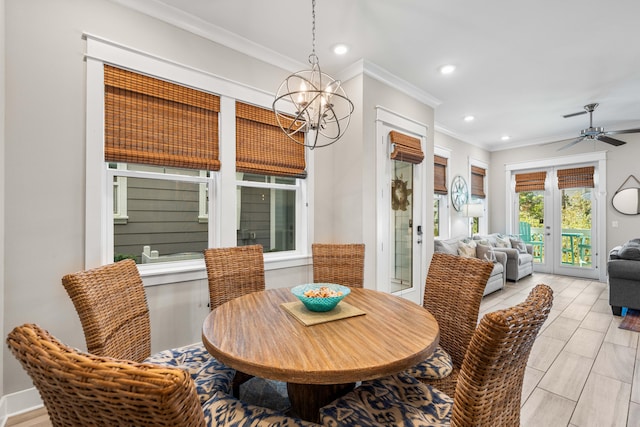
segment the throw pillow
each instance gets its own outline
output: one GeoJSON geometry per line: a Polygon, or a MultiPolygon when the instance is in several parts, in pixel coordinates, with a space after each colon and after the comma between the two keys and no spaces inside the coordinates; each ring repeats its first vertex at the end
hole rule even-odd
{"type": "Polygon", "coordinates": [[[508,237],[498,236],[496,238],[496,247],[503,248],[511,248],[511,245],[510,240],[508,237]]]}
{"type": "Polygon", "coordinates": [[[443,240],[439,240],[435,239],[434,242],[434,246],[435,252],[439,252],[448,254],[453,255],[458,255],[458,247],[457,242],[452,242],[443,240]]]}
{"type": "Polygon", "coordinates": [[[625,244],[618,252],[618,257],[622,259],[632,260],[636,260],[636,261],[640,260],[640,246],[625,244]]]}
{"type": "Polygon", "coordinates": [[[491,245],[478,243],[476,250],[477,258],[485,260],[496,263],[497,261],[495,254],[494,249],[491,245]]]}
{"type": "Polygon", "coordinates": [[[521,253],[527,253],[527,250],[526,245],[523,241],[515,239],[510,239],[510,241],[511,247],[516,249],[521,253]]]}
{"type": "Polygon", "coordinates": [[[458,254],[461,256],[467,257],[471,257],[475,258],[476,256],[476,245],[474,241],[469,242],[459,241],[458,246],[458,254]]]}

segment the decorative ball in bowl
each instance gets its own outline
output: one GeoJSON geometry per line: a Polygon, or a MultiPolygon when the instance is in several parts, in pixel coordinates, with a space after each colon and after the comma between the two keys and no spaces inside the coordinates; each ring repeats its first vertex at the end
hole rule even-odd
{"type": "Polygon", "coordinates": [[[298,285],[291,289],[292,293],[299,298],[308,310],[316,312],[326,312],[334,309],[341,300],[350,293],[350,288],[342,285],[325,283],[308,284],[298,285]]]}

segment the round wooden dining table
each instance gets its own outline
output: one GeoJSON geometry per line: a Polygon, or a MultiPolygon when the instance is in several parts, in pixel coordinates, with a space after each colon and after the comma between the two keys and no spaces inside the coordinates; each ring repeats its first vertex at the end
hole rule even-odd
{"type": "Polygon", "coordinates": [[[439,328],[436,320],[426,309],[403,298],[379,291],[354,287],[340,304],[346,303],[365,314],[309,325],[305,325],[281,304],[297,300],[289,288],[279,288],[252,293],[232,300],[212,310],[203,323],[202,337],[204,345],[213,356],[230,367],[251,375],[286,382],[292,414],[306,420],[318,422],[320,408],[354,388],[355,382],[377,378],[401,372],[431,355],[438,344],[439,328]]]}

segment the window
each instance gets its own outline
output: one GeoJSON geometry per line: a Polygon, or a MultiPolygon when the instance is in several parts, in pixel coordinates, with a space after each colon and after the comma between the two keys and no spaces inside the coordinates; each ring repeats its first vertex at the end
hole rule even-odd
{"type": "Polygon", "coordinates": [[[265,253],[270,252],[292,251],[296,250],[296,224],[297,206],[301,205],[298,201],[301,196],[300,186],[297,179],[245,173],[237,173],[237,215],[238,219],[237,240],[237,246],[261,244],[265,253]]]}
{"type": "Polygon", "coordinates": [[[470,218],[471,235],[476,234],[481,234],[486,233],[487,228],[486,209],[485,177],[486,175],[487,165],[477,161],[471,161],[470,168],[471,179],[470,194],[470,199],[467,203],[474,204],[478,204],[482,205],[482,216],[475,216],[470,218]]]}
{"type": "Polygon", "coordinates": [[[214,95],[108,65],[104,65],[105,103],[104,113],[105,145],[105,161],[108,168],[107,176],[113,183],[113,197],[113,261],[130,258],[141,264],[202,258],[202,251],[209,246],[208,224],[201,208],[201,188],[207,188],[207,171],[201,168],[216,170],[221,166],[218,157],[218,125],[219,97],[214,95]]]}
{"type": "Polygon", "coordinates": [[[202,258],[202,251],[208,247],[209,237],[208,223],[200,218],[200,190],[203,186],[207,192],[211,182],[210,174],[201,175],[201,171],[144,165],[128,164],[126,169],[117,168],[111,163],[107,175],[114,184],[113,189],[122,195],[126,196],[127,222],[114,220],[113,233],[113,261],[130,258],[141,264],[190,260],[202,258]]]}
{"type": "Polygon", "coordinates": [[[448,204],[448,196],[447,179],[448,159],[450,155],[450,151],[435,146],[434,151],[434,202],[434,237],[448,238],[448,219],[449,215],[448,204]]]}
{"type": "MultiPolygon", "coordinates": [[[[248,170],[236,165],[237,139],[236,97],[261,106],[273,117],[271,109],[272,96],[240,84],[127,47],[87,35],[87,170],[85,267],[90,268],[125,258],[135,258],[146,286],[207,278],[200,252],[207,247],[232,246],[240,244],[236,230],[247,230],[249,223],[241,217],[252,190],[269,200],[270,219],[268,236],[265,241],[265,269],[307,265],[307,237],[310,233],[305,206],[312,196],[307,188],[306,163],[297,166],[296,176],[286,176],[270,169],[248,170]],[[280,250],[280,256],[271,256],[268,251],[280,250]]],[[[270,149],[276,158],[285,158],[278,151],[270,149]]]]}
{"type": "Polygon", "coordinates": [[[271,110],[236,101],[236,158],[237,184],[237,246],[262,244],[264,252],[272,252],[295,251],[299,246],[297,239],[298,207],[303,205],[301,182],[306,176],[305,150],[303,144],[305,134],[296,134],[297,143],[284,134],[278,125],[271,110]]]}

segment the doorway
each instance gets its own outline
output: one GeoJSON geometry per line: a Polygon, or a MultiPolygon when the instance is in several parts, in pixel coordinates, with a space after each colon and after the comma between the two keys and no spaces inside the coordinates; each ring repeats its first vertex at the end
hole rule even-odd
{"type": "Polygon", "coordinates": [[[599,275],[597,259],[598,237],[596,227],[600,210],[599,195],[596,189],[597,165],[565,165],[546,168],[534,171],[513,171],[513,178],[515,182],[513,228],[523,241],[533,246],[534,270],[547,273],[598,279],[599,275]]]}
{"type": "Polygon", "coordinates": [[[427,166],[425,161],[426,127],[405,117],[399,116],[379,106],[377,112],[377,135],[376,164],[378,172],[376,176],[376,193],[381,196],[377,199],[377,222],[378,232],[376,285],[378,290],[394,294],[419,304],[422,304],[424,285],[426,274],[426,253],[422,243],[426,212],[424,205],[426,200],[424,179],[427,166]]]}

